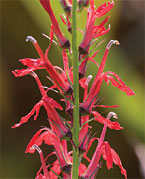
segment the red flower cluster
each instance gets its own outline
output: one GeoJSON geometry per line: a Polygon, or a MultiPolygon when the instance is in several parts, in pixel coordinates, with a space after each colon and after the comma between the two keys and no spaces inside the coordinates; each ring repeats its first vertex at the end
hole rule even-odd
{"type": "MultiPolygon", "coordinates": [[[[59,174],[65,179],[72,177],[72,156],[73,152],[69,150],[68,143],[70,142],[74,148],[75,146],[72,138],[73,116],[73,106],[74,102],[73,85],[73,67],[69,67],[68,57],[66,49],[70,49],[70,43],[61,31],[50,4],[50,0],[40,0],[40,2],[50,17],[52,24],[50,34],[50,44],[44,54],[37,41],[29,35],[26,40],[32,42],[38,53],[39,57],[38,59],[30,59],[32,58],[21,59],[20,62],[28,68],[24,69],[12,71],[16,78],[30,74],[35,79],[42,96],[40,100],[26,116],[22,117],[19,123],[14,125],[12,128],[20,127],[24,123],[26,123],[35,113],[34,120],[36,120],[39,114],[40,107],[43,106],[46,110],[50,128],[46,127],[42,128],[33,136],[26,149],[26,153],[33,153],[37,150],[40,156],[41,163],[42,165],[36,176],[36,179],[52,179],[59,178],[59,174]],[[55,33],[59,44],[62,49],[62,53],[64,68],[57,67],[52,65],[48,58],[48,53],[53,41],[53,33],[55,33]],[[50,89],[58,92],[65,98],[61,100],[66,103],[65,113],[70,117],[70,122],[62,118],[55,109],[63,110],[62,106],[47,94],[50,89]],[[46,89],[45,89],[34,71],[39,70],[40,69],[46,69],[50,77],[48,77],[54,84],[46,89]],[[50,153],[44,158],[43,153],[40,147],[43,142],[54,147],[54,152],[50,153]],[[52,155],[56,155],[56,160],[51,164],[47,161],[52,155]]],[[[79,54],[78,62],[80,59],[79,74],[80,79],[79,82],[80,86],[84,91],[83,102],[80,102],[80,123],[79,146],[80,161],[79,168],[79,176],[83,179],[94,179],[101,165],[100,159],[101,155],[105,161],[106,159],[106,165],[108,169],[113,168],[113,163],[119,166],[124,177],[127,178],[126,170],[123,167],[120,159],[117,153],[112,149],[107,141],[105,141],[105,135],[107,128],[118,130],[123,129],[118,122],[111,122],[111,117],[117,118],[116,114],[112,112],[109,113],[106,118],[94,109],[96,107],[103,107],[108,108],[118,107],[118,105],[111,106],[95,104],[100,101],[99,92],[104,79],[108,85],[110,81],[114,86],[125,92],[129,96],[135,93],[128,87],[125,84],[116,73],[110,71],[108,72],[104,72],[104,68],[107,58],[109,50],[113,44],[119,45],[119,41],[112,40],[107,44],[105,52],[100,65],[99,65],[93,59],[99,51],[96,51],[93,56],[90,56],[89,48],[93,44],[97,37],[101,36],[109,32],[110,27],[106,30],[104,26],[108,20],[109,16],[106,17],[101,24],[95,25],[95,19],[101,17],[113,8],[114,2],[105,3],[99,7],[95,9],[94,0],[78,0],[79,12],[85,7],[90,4],[90,6],[87,11],[88,14],[86,28],[84,33],[84,37],[78,48],[79,54]],[[87,61],[92,61],[97,65],[98,71],[90,89],[88,87],[89,83],[92,78],[92,76],[85,77],[87,61]],[[92,137],[92,133],[90,131],[91,126],[88,123],[93,120],[96,121],[104,125],[102,131],[100,138],[92,137]],[[87,155],[94,141],[99,142],[91,160],[87,155]],[[90,165],[86,166],[82,161],[82,159],[86,159],[90,165]],[[91,114],[95,117],[90,120],[90,114],[91,114]]],[[[69,32],[71,32],[71,18],[72,0],[60,0],[61,4],[66,14],[66,20],[61,16],[62,21],[66,24],[69,32]]]]}

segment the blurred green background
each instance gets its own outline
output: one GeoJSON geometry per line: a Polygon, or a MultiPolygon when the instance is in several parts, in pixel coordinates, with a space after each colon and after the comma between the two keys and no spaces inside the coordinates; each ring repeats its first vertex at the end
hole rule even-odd
{"type": "MultiPolygon", "coordinates": [[[[24,67],[17,60],[28,57],[37,58],[38,56],[31,43],[26,43],[25,40],[28,35],[34,36],[39,42],[43,50],[47,48],[49,43],[48,39],[42,36],[42,33],[49,34],[50,23],[48,15],[41,6],[38,0],[0,0],[1,8],[1,54],[0,58],[1,62],[0,66],[1,68],[1,108],[1,169],[1,178],[34,178],[36,173],[40,166],[39,157],[37,153],[33,154],[25,154],[24,151],[30,139],[40,127],[48,125],[45,111],[42,108],[37,121],[31,119],[28,123],[23,125],[19,128],[11,129],[12,126],[19,121],[21,117],[27,114],[32,108],[34,104],[38,102],[41,96],[33,78],[28,75],[22,78],[15,78],[10,71],[24,67]]],[[[118,1],[115,2],[115,8],[109,13],[110,17],[111,30],[108,35],[102,36],[107,40],[98,48],[102,51],[96,56],[95,60],[100,62],[107,42],[111,39],[117,39],[120,43],[119,47],[113,46],[110,51],[105,70],[116,72],[129,87],[135,91],[136,95],[129,97],[124,93],[115,88],[110,85],[108,86],[104,83],[101,89],[100,95],[104,97],[102,104],[112,105],[116,104],[120,105],[120,108],[110,109],[97,109],[101,112],[105,111],[105,115],[111,110],[117,113],[121,124],[125,129],[121,131],[113,131],[108,129],[106,138],[110,143],[111,147],[115,149],[121,158],[124,168],[126,168],[128,173],[128,178],[145,178],[145,170],[142,169],[145,165],[145,140],[144,101],[144,38],[145,4],[143,0],[134,1],[130,0],[118,1]]],[[[123,178],[118,167],[114,166],[109,172],[106,168],[104,161],[103,166],[98,174],[98,178],[123,178]]],[[[53,45],[49,53],[49,58],[54,65],[62,66],[61,50],[57,47],[53,45]]],[[[71,38],[60,19],[59,14],[62,10],[58,0],[53,0],[52,5],[57,18],[64,33],[69,38],[71,38]]],[[[78,18],[78,24],[80,28],[84,29],[86,20],[86,13],[84,11],[78,18]]],[[[38,73],[44,85],[49,86],[49,82],[45,77],[46,71],[39,71],[38,73]]],[[[91,62],[86,74],[96,74],[97,68],[91,62]]],[[[96,123],[92,123],[95,128],[94,132],[99,136],[103,125],[96,123]]],[[[83,37],[78,31],[78,45],[83,37]]],[[[103,0],[96,0],[96,6],[106,1],[103,0]]],[[[47,151],[50,149],[47,146],[47,151]]]]}

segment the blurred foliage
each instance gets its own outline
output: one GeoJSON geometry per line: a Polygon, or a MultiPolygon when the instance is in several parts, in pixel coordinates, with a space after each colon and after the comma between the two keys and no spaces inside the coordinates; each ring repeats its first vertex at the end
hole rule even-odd
{"type": "MultiPolygon", "coordinates": [[[[42,109],[37,121],[30,120],[28,124],[26,124],[18,129],[9,128],[19,121],[20,117],[28,113],[36,102],[38,102],[41,96],[37,87],[37,86],[31,76],[15,79],[11,73],[12,70],[23,67],[21,66],[17,59],[29,57],[37,58],[37,54],[31,43],[26,43],[25,39],[27,35],[33,35],[38,41],[43,50],[45,50],[49,43],[48,39],[42,36],[42,33],[49,34],[50,23],[48,15],[41,6],[38,0],[29,0],[31,1],[20,0],[16,1],[1,1],[1,45],[1,100],[1,137],[2,145],[1,149],[2,169],[1,168],[2,174],[1,178],[34,178],[35,175],[40,166],[39,158],[37,154],[24,154],[27,144],[36,131],[42,126],[47,126],[46,116],[44,111],[42,109]]],[[[141,10],[136,8],[132,3],[122,1],[115,1],[115,6],[110,15],[109,23],[111,24],[111,29],[110,33],[102,38],[107,40],[97,49],[101,50],[94,60],[100,62],[106,45],[110,39],[118,39],[121,43],[120,47],[113,46],[109,53],[105,70],[113,71],[119,75],[125,83],[135,91],[136,95],[129,97],[125,94],[112,86],[111,84],[108,86],[104,83],[101,89],[100,95],[105,97],[102,104],[112,105],[116,104],[120,105],[120,108],[110,109],[105,110],[104,115],[111,110],[117,113],[119,118],[119,121],[124,128],[122,131],[113,131],[108,129],[106,140],[108,140],[113,148],[118,152],[121,158],[123,165],[127,169],[129,178],[141,178],[138,160],[133,149],[132,142],[139,141],[144,142],[144,132],[145,128],[144,123],[144,98],[143,73],[144,69],[143,62],[144,59],[143,54],[144,47],[143,40],[144,29],[142,25],[144,19],[142,18],[141,10]]],[[[62,66],[61,48],[53,45],[49,53],[49,58],[54,65],[62,66]]],[[[118,176],[122,177],[118,168],[114,166],[114,170],[108,171],[105,166],[105,161],[103,164],[103,169],[99,171],[98,178],[117,178],[118,176]]],[[[53,8],[62,30],[66,36],[70,39],[71,37],[67,31],[65,25],[60,21],[59,12],[63,13],[58,0],[54,0],[52,3],[53,8]]],[[[84,10],[81,15],[78,15],[78,24],[81,29],[85,29],[86,13],[84,10]]],[[[91,62],[87,71],[87,75],[91,74],[95,75],[97,71],[97,67],[93,64],[91,62]]],[[[49,86],[48,80],[44,78],[47,74],[41,70],[40,77],[44,85],[49,86]]],[[[102,125],[96,123],[91,124],[97,129],[97,135],[99,137],[102,125]]],[[[78,31],[78,45],[82,38],[82,34],[78,31]]],[[[101,0],[96,2],[96,6],[107,1],[101,0]]],[[[103,112],[104,109],[98,109],[99,112],[103,112]]],[[[143,1],[139,1],[140,5],[143,1]]]]}

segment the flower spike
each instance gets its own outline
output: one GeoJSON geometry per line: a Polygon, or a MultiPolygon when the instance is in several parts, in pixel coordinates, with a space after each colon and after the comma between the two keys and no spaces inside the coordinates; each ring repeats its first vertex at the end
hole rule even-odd
{"type": "Polygon", "coordinates": [[[110,17],[106,14],[114,7],[114,2],[110,1],[103,4],[98,7],[95,6],[94,0],[60,0],[60,3],[65,13],[60,15],[62,21],[66,26],[68,31],[72,37],[71,39],[72,49],[70,47],[70,41],[63,35],[51,6],[52,0],[39,0],[42,6],[48,14],[51,21],[49,36],[42,34],[51,41],[44,52],[35,38],[27,35],[26,42],[30,41],[37,51],[39,58],[37,59],[27,58],[18,60],[27,68],[12,71],[15,77],[21,77],[29,74],[34,78],[36,82],[41,95],[39,102],[35,104],[31,111],[26,116],[22,117],[19,123],[15,124],[12,128],[18,127],[25,123],[27,123],[33,115],[35,121],[38,117],[40,109],[43,106],[46,112],[48,127],[40,128],[34,135],[28,144],[25,153],[34,153],[36,150],[40,156],[41,166],[36,175],[35,179],[75,179],[79,178],[84,179],[95,179],[99,170],[102,166],[102,159],[106,160],[106,166],[109,171],[113,167],[113,163],[119,167],[122,174],[127,179],[127,173],[123,166],[119,156],[114,149],[111,148],[108,141],[105,141],[105,137],[107,129],[108,128],[112,130],[119,130],[123,129],[120,125],[118,121],[112,121],[111,118],[118,119],[116,112],[108,112],[105,118],[98,110],[102,107],[106,109],[110,108],[121,107],[118,105],[112,105],[102,104],[104,97],[99,95],[100,90],[104,79],[108,86],[110,83],[115,87],[124,92],[129,96],[135,95],[134,91],[129,88],[121,79],[117,74],[111,71],[104,71],[109,51],[113,44],[118,45],[120,43],[116,40],[110,40],[106,47],[100,64],[94,59],[100,50],[98,48],[105,40],[99,41],[99,38],[110,31],[110,23],[108,26],[107,24],[110,17]],[[63,64],[63,68],[52,64],[48,57],[52,43],[60,47],[62,60],[63,64]],[[84,31],[77,27],[77,17],[82,10],[86,11],[87,19],[86,26],[84,31]],[[45,69],[48,73],[45,77],[52,83],[43,85],[35,72],[35,70],[45,69]],[[94,126],[90,124],[92,121],[97,122],[103,125],[101,134],[99,138],[91,130],[94,126]],[[88,75],[86,77],[86,72],[90,61],[96,65],[97,71],[96,76],[88,75]],[[41,148],[42,143],[54,149],[44,157],[41,148]],[[56,99],[60,94],[61,100],[59,97],[60,102],[65,102],[65,105],[62,105],[49,95],[57,94],[56,99]],[[78,39],[77,38],[78,35],[77,30],[83,34],[83,38],[80,44],[77,46],[78,39]],[[89,155],[92,151],[91,147],[94,147],[94,142],[98,144],[91,158],[89,155]],[[105,16],[98,25],[95,21],[99,22],[99,18],[105,16]],[[54,35],[57,37],[57,43],[53,39],[54,35]],[[84,163],[84,159],[88,163],[86,167],[84,163]],[[91,79],[93,79],[93,84],[89,83],[91,79]],[[49,158],[53,155],[52,160],[49,158]],[[89,5],[88,9],[85,7],[89,5]],[[72,60],[72,67],[70,60],[72,60]],[[61,111],[63,115],[62,118],[61,111]]]}

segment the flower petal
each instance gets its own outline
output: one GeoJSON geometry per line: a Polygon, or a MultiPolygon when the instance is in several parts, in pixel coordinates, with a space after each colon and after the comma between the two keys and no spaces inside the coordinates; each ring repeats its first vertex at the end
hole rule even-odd
{"type": "Polygon", "coordinates": [[[56,160],[52,165],[50,172],[49,170],[49,175],[51,179],[58,179],[58,178],[57,174],[58,176],[61,172],[60,166],[58,160],[56,160]],[[56,172],[57,175],[55,175],[56,172]],[[54,172],[55,172],[55,173],[54,174],[54,172]]]}
{"type": "Polygon", "coordinates": [[[108,119],[103,117],[102,115],[95,111],[93,111],[92,114],[93,114],[95,119],[94,120],[99,122],[103,124],[105,124],[107,121],[107,126],[111,129],[118,130],[123,129],[118,122],[112,122],[108,119]]]}
{"type": "Polygon", "coordinates": [[[33,137],[27,146],[25,153],[34,153],[35,149],[31,147],[35,144],[35,143],[39,136],[42,131],[42,129],[41,129],[38,131],[37,132],[33,137]]]}
{"type": "Polygon", "coordinates": [[[119,156],[115,151],[115,149],[114,151],[111,147],[112,158],[113,156],[113,163],[114,161],[115,165],[118,165],[120,167],[121,171],[121,172],[125,177],[127,179],[127,173],[125,169],[123,167],[120,159],[119,156]]]}
{"type": "Polygon", "coordinates": [[[19,123],[14,125],[12,128],[15,128],[20,126],[24,123],[28,122],[28,121],[32,115],[34,115],[35,111],[36,113],[36,115],[34,116],[34,120],[36,120],[39,114],[40,107],[43,105],[43,101],[41,99],[33,108],[26,116],[22,117],[19,123]]]}
{"type": "Polygon", "coordinates": [[[120,89],[120,90],[125,92],[128,96],[135,95],[134,91],[132,90],[127,86],[125,84],[116,73],[112,72],[105,72],[104,75],[104,79],[108,85],[110,80],[112,84],[112,85],[120,89]],[[116,79],[115,79],[111,76],[110,75],[113,75],[116,79]],[[117,79],[118,81],[115,80],[117,79]],[[109,75],[107,74],[111,74],[109,75]]]}
{"type": "Polygon", "coordinates": [[[53,145],[57,138],[53,132],[48,128],[42,128],[44,129],[40,129],[33,137],[29,143],[26,149],[25,153],[33,153],[35,152],[35,148],[33,148],[33,146],[34,144],[38,146],[38,147],[42,144],[43,140],[47,145],[53,145]],[[45,130],[47,131],[43,132],[41,135],[39,134],[43,131],[45,130]]]}
{"type": "Polygon", "coordinates": [[[30,67],[38,66],[42,64],[42,60],[40,59],[36,59],[27,58],[23,59],[18,60],[24,65],[30,67]]]}
{"type": "Polygon", "coordinates": [[[116,153],[114,149],[111,148],[108,142],[104,142],[104,147],[102,155],[104,159],[105,161],[106,159],[106,164],[108,169],[112,168],[112,162],[114,162],[114,164],[119,166],[121,170],[121,172],[125,177],[125,179],[127,179],[127,173],[125,169],[123,167],[120,159],[118,154],[116,153]]]}
{"type": "Polygon", "coordinates": [[[100,17],[104,15],[112,9],[114,5],[114,4],[113,0],[112,2],[108,2],[108,4],[106,3],[103,4],[97,8],[95,12],[95,16],[96,18],[100,17]]]}
{"type": "Polygon", "coordinates": [[[110,146],[108,142],[104,142],[104,151],[103,149],[102,155],[104,159],[105,161],[106,159],[106,164],[109,171],[111,167],[112,169],[113,167],[113,160],[110,146]]]}

